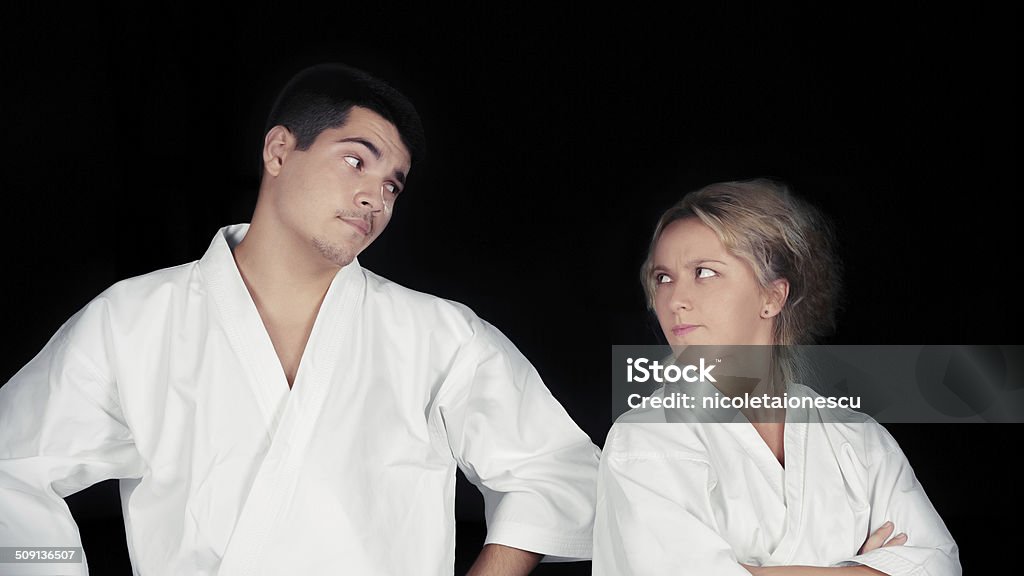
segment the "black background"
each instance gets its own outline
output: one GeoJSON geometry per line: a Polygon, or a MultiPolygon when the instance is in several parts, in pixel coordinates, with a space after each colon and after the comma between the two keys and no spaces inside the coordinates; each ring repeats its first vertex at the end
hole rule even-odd
{"type": "MultiPolygon", "coordinates": [[[[609,345],[656,342],[636,276],[659,212],[686,192],[713,181],[760,176],[780,177],[835,219],[846,269],[846,303],[832,344],[1019,344],[1018,192],[1017,16],[1007,8],[943,9],[924,4],[882,9],[802,5],[652,11],[634,4],[542,11],[491,7],[452,11],[336,5],[327,10],[248,7],[242,10],[136,4],[107,9],[31,9],[18,4],[3,19],[3,223],[0,239],[5,258],[0,319],[6,331],[0,382],[12,376],[68,317],[116,280],[199,258],[220,226],[248,220],[255,200],[263,122],[275,92],[295,70],[318,61],[344,61],[384,77],[415,101],[427,127],[429,157],[416,165],[387,233],[359,258],[364,266],[409,287],[465,303],[508,335],[536,366],[558,399],[599,446],[610,425],[609,345]]],[[[1007,550],[989,544],[1017,540],[1019,500],[1011,472],[1022,435],[1019,425],[889,425],[961,548],[962,564],[972,573],[1009,563],[1007,550]]],[[[107,482],[70,498],[95,574],[129,574],[115,485],[107,482]]],[[[479,495],[460,483],[458,565],[468,566],[481,540],[479,495]]],[[[543,567],[538,573],[588,573],[589,564],[543,567]]]]}

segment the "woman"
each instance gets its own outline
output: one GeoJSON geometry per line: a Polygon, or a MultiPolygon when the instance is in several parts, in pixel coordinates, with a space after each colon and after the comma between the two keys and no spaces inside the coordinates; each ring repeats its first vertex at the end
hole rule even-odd
{"type": "MultiPolygon", "coordinates": [[[[743,410],[738,422],[708,421],[708,413],[636,409],[622,416],[610,431],[601,455],[593,569],[596,575],[712,574],[745,576],[749,574],[961,574],[956,544],[928,499],[898,445],[883,427],[859,413],[809,408],[743,410]]],[[[661,216],[642,271],[648,302],[674,352],[692,357],[704,345],[717,346],[715,358],[726,357],[717,368],[716,391],[726,395],[815,396],[813,391],[794,382],[800,375],[787,345],[809,343],[832,329],[839,276],[827,226],[817,212],[773,182],[759,180],[713,184],[690,194],[661,216]]]]}

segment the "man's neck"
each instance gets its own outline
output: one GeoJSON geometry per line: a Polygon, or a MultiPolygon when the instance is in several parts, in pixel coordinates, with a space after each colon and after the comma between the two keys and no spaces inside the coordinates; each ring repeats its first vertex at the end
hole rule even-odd
{"type": "Polygon", "coordinates": [[[300,363],[324,298],[331,282],[338,272],[337,267],[309,261],[308,248],[304,251],[299,239],[282,237],[283,233],[274,234],[267,231],[284,231],[284,227],[262,225],[255,218],[246,235],[233,251],[235,261],[247,289],[255,305],[280,362],[289,388],[293,386],[298,373],[300,363]]]}
{"type": "Polygon", "coordinates": [[[309,246],[301,246],[301,240],[285,232],[283,227],[262,221],[255,215],[246,235],[233,251],[236,264],[249,292],[260,309],[285,310],[296,307],[301,308],[318,307],[339,269],[312,252],[309,246]]]}

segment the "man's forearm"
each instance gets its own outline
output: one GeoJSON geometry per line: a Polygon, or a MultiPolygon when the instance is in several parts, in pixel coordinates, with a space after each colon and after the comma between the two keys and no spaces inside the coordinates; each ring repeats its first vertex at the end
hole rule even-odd
{"type": "Polygon", "coordinates": [[[543,555],[497,544],[489,544],[484,546],[483,550],[467,574],[467,576],[524,576],[530,573],[540,561],[543,555]]]}

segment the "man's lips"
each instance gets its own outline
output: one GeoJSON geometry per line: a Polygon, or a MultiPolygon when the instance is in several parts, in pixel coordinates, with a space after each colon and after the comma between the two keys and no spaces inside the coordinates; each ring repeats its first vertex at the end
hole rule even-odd
{"type": "Polygon", "coordinates": [[[364,219],[356,218],[351,218],[341,217],[340,219],[352,226],[358,230],[365,236],[369,235],[371,227],[364,219]]]}

